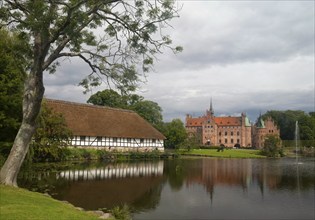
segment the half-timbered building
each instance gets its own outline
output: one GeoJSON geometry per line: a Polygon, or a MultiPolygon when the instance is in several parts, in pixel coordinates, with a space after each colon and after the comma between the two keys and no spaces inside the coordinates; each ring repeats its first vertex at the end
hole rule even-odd
{"type": "Polygon", "coordinates": [[[131,150],[144,151],[159,150],[163,152],[165,136],[156,129],[148,122],[133,111],[121,109],[78,103],[64,101],[58,100],[46,99],[47,106],[57,113],[61,113],[64,117],[68,128],[72,131],[73,137],[71,141],[72,146],[76,147],[97,148],[109,150],[127,151],[131,150]]]}

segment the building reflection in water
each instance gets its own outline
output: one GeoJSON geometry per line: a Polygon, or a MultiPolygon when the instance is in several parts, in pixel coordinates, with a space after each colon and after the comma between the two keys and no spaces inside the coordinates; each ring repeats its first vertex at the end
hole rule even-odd
{"type": "Polygon", "coordinates": [[[200,168],[200,173],[194,172],[188,174],[188,178],[186,178],[186,186],[188,187],[196,183],[204,186],[206,190],[210,195],[211,200],[213,199],[213,195],[215,186],[240,186],[245,192],[253,180],[253,172],[252,168],[253,166],[251,160],[227,159],[212,159],[204,158],[206,159],[199,160],[201,169],[200,168]]]}
{"type": "Polygon", "coordinates": [[[109,165],[105,167],[92,169],[75,170],[71,170],[63,171],[57,174],[57,179],[62,178],[69,180],[75,181],[84,180],[100,180],[116,178],[129,178],[136,177],[155,176],[159,176],[163,175],[163,161],[160,161],[156,163],[143,163],[127,164],[123,163],[121,164],[109,165]]]}
{"type": "Polygon", "coordinates": [[[240,187],[247,192],[250,186],[258,186],[263,197],[265,189],[272,190],[288,189],[293,191],[306,189],[307,190],[314,186],[314,166],[306,167],[306,163],[302,170],[305,172],[296,173],[296,166],[289,160],[271,160],[235,159],[218,159],[216,158],[212,159],[204,158],[204,159],[191,162],[190,167],[200,167],[201,169],[195,169],[187,173],[186,184],[188,187],[193,184],[200,184],[204,186],[212,199],[215,186],[236,186],[240,187]],[[199,165],[192,163],[200,163],[199,165]]]}
{"type": "MultiPolygon", "coordinates": [[[[299,172],[296,172],[296,166],[289,160],[272,160],[201,158],[195,159],[185,159],[128,163],[100,164],[96,166],[91,164],[84,168],[80,168],[65,170],[54,172],[34,172],[26,173],[20,179],[19,185],[31,189],[37,187],[38,191],[47,192],[47,187],[50,187],[48,192],[55,198],[61,200],[65,200],[76,206],[89,210],[96,210],[100,208],[111,208],[118,205],[127,204],[138,212],[151,209],[155,209],[160,203],[164,186],[167,183],[174,194],[179,191],[184,191],[191,186],[195,184],[201,185],[210,196],[211,201],[220,198],[213,198],[215,191],[226,190],[232,187],[241,189],[245,192],[254,196],[264,196],[264,193],[283,189],[295,191],[298,190],[309,190],[314,188],[314,168],[313,163],[305,163],[300,168],[299,172]]],[[[167,198],[177,198],[172,195],[167,198]]]]}
{"type": "Polygon", "coordinates": [[[100,208],[110,208],[124,204],[127,204],[136,210],[145,210],[154,208],[159,204],[163,182],[165,182],[165,178],[163,177],[164,161],[158,161],[154,162],[124,163],[111,164],[100,168],[90,168],[78,170],[69,170],[60,172],[56,175],[56,179],[61,182],[66,182],[59,187],[56,187],[52,192],[54,198],[61,200],[65,200],[76,206],[89,210],[96,210],[100,208]]]}

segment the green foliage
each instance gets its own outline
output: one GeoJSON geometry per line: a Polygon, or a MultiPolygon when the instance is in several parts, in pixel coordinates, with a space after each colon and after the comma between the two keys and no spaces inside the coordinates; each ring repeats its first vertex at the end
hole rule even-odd
{"type": "Polygon", "coordinates": [[[70,145],[70,140],[72,136],[71,131],[67,128],[64,117],[60,114],[55,113],[49,108],[45,104],[43,101],[42,107],[38,121],[38,128],[37,128],[31,144],[31,152],[33,155],[33,161],[60,161],[66,155],[62,149],[70,145]]]}
{"type": "Polygon", "coordinates": [[[263,115],[263,119],[269,116],[274,120],[280,129],[280,138],[283,140],[294,140],[295,124],[296,120],[297,121],[299,122],[300,130],[300,139],[303,140],[314,140],[315,136],[315,117],[313,113],[306,114],[305,112],[297,110],[297,111],[288,110],[286,111],[278,111],[272,110],[274,111],[269,111],[263,115]]]}
{"type": "Polygon", "coordinates": [[[162,132],[166,137],[167,138],[165,141],[165,147],[168,148],[173,148],[177,149],[183,147],[187,138],[187,133],[183,123],[180,119],[173,119],[171,122],[167,123],[164,124],[162,132]]]}
{"type": "Polygon", "coordinates": [[[24,68],[26,67],[26,62],[23,56],[23,49],[24,51],[23,41],[18,33],[11,33],[4,29],[0,29],[0,98],[0,138],[1,142],[13,142],[18,130],[22,120],[22,105],[23,83],[25,76],[24,68]]]}
{"type": "MultiPolygon", "coordinates": [[[[301,140],[299,141],[298,142],[299,146],[297,147],[312,147],[313,145],[313,148],[315,144],[314,140],[301,140]]],[[[282,146],[286,148],[295,148],[296,144],[296,141],[294,140],[282,140],[282,146]]]]}
{"type": "Polygon", "coordinates": [[[112,209],[111,210],[111,214],[116,218],[114,219],[123,220],[130,220],[132,219],[131,215],[131,211],[128,205],[124,204],[123,206],[117,206],[112,209]]]}
{"type": "Polygon", "coordinates": [[[181,147],[189,151],[193,149],[201,148],[202,147],[200,143],[201,143],[201,134],[197,133],[193,133],[189,135],[188,135],[184,143],[183,142],[183,147],[181,147]]]}
{"type": "Polygon", "coordinates": [[[33,54],[28,51],[29,57],[43,56],[42,63],[32,63],[34,69],[38,65],[43,69],[54,73],[59,64],[58,60],[67,57],[78,57],[90,67],[92,74],[82,80],[80,84],[90,91],[90,86],[98,86],[102,81],[115,86],[122,91],[132,91],[137,87],[136,83],[139,79],[138,66],[141,65],[144,72],[149,71],[152,67],[155,54],[160,53],[165,46],[176,52],[183,51],[181,46],[171,47],[172,42],[169,36],[163,34],[162,29],[169,26],[168,22],[179,15],[174,1],[156,1],[153,5],[150,0],[128,1],[96,1],[84,0],[46,1],[12,1],[4,0],[1,5],[0,17],[1,27],[10,24],[11,29],[20,30],[28,41],[29,48],[35,47],[35,37],[37,46],[40,46],[40,54],[33,54]]]}
{"type": "Polygon", "coordinates": [[[71,147],[67,148],[63,148],[61,149],[63,153],[64,157],[61,159],[65,161],[80,160],[93,160],[100,159],[102,155],[100,152],[100,150],[83,148],[76,148],[71,147]]]}
{"type": "Polygon", "coordinates": [[[275,135],[266,135],[265,137],[264,146],[262,150],[261,151],[262,155],[264,155],[268,157],[273,157],[284,156],[283,151],[283,150],[281,147],[281,140],[275,135]]]}
{"type": "Polygon", "coordinates": [[[65,148],[65,147],[59,149],[59,154],[58,160],[63,161],[87,161],[91,160],[108,161],[122,161],[145,160],[152,160],[161,158],[162,154],[162,153],[157,150],[156,150],[145,152],[138,151],[120,152],[114,150],[110,151],[101,148],[97,149],[93,148],[77,148],[71,147],[65,148]]]}
{"type": "Polygon", "coordinates": [[[11,142],[0,142],[0,155],[5,156],[3,157],[7,157],[9,154],[11,150],[12,146],[13,143],[11,142]]]}
{"type": "Polygon", "coordinates": [[[141,101],[139,101],[134,104],[130,106],[130,109],[136,112],[142,117],[145,119],[155,127],[159,129],[163,120],[162,111],[162,109],[156,102],[145,100],[141,101]]]}
{"type": "Polygon", "coordinates": [[[116,91],[107,89],[96,93],[89,98],[87,102],[96,105],[112,107],[132,110],[136,112],[145,119],[151,124],[158,129],[160,128],[163,120],[162,111],[161,107],[157,103],[148,100],[144,100],[144,97],[134,94],[129,94],[119,95],[116,91]]]}
{"type": "Polygon", "coordinates": [[[96,105],[111,107],[118,108],[127,108],[127,103],[125,99],[115,91],[114,90],[106,89],[107,90],[100,91],[94,94],[89,98],[87,102],[96,105]]]}
{"type": "Polygon", "coordinates": [[[0,155],[0,167],[2,167],[5,161],[5,157],[1,154],[0,155]]]}

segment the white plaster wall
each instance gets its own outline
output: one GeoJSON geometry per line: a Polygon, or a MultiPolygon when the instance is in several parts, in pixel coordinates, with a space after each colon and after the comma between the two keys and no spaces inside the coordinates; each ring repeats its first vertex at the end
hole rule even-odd
{"type": "Polygon", "coordinates": [[[102,147],[107,148],[111,147],[118,148],[160,148],[164,149],[164,142],[165,141],[156,139],[155,142],[151,139],[143,139],[123,138],[101,137],[101,138],[91,136],[91,137],[87,136],[84,138],[79,136],[75,136],[71,141],[72,146],[81,147],[90,147],[97,148],[102,147]]]}

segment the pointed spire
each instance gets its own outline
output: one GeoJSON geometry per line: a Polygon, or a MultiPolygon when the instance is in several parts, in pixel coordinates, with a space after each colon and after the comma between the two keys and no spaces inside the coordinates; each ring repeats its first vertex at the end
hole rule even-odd
{"type": "Polygon", "coordinates": [[[209,110],[212,115],[214,114],[214,112],[212,104],[212,98],[211,96],[210,103],[210,109],[209,110]]]}

